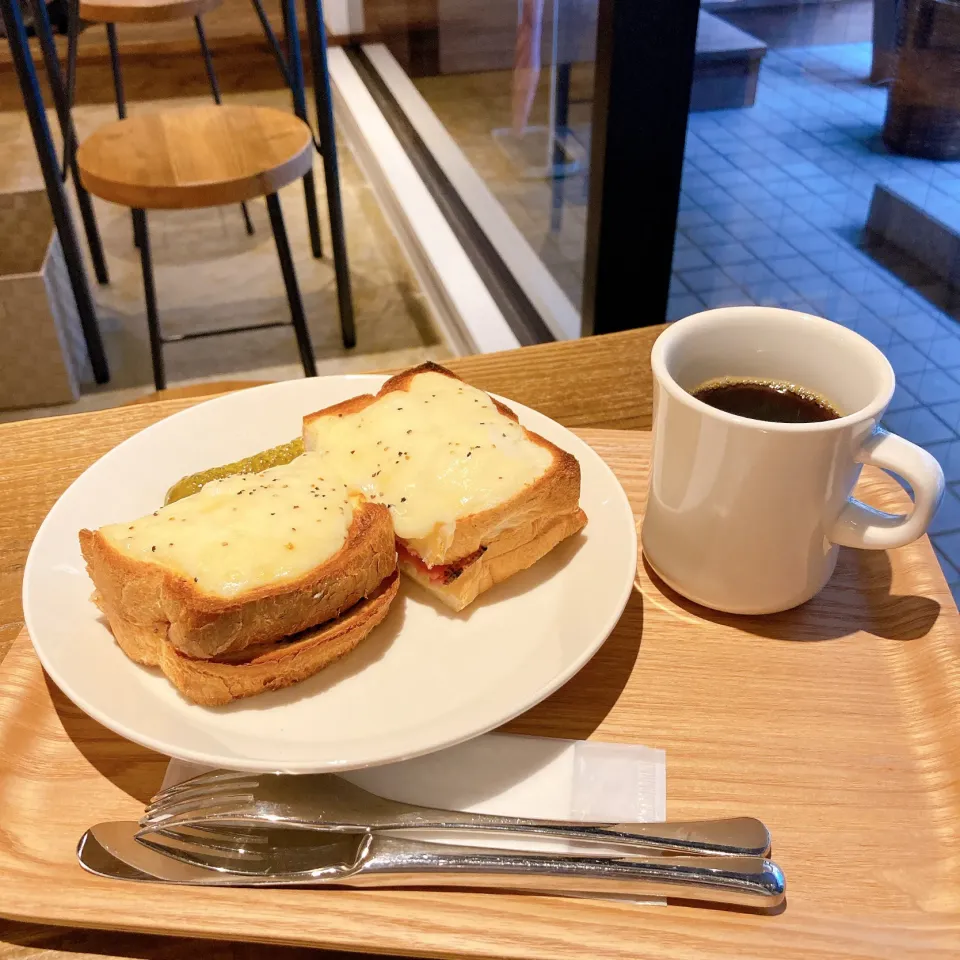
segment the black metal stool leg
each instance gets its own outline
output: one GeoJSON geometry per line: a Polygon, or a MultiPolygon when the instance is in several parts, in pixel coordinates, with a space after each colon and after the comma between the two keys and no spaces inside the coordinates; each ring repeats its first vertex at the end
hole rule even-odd
{"type": "Polygon", "coordinates": [[[268,194],[266,201],[285,287],[301,360],[305,375],[312,377],[317,375],[312,345],[307,325],[291,252],[286,232],[278,194],[268,194]]]}
{"type": "MultiPolygon", "coordinates": [[[[45,0],[30,0],[36,34],[39,40],[61,132],[65,143],[71,138],[74,144],[78,138],[71,117],[71,99],[65,87],[45,0]]],[[[96,279],[101,284],[109,284],[109,276],[98,226],[90,196],[80,180],[75,151],[70,150],[67,159],[67,166],[72,177],[75,193],[85,232],[96,279]]]]}
{"type": "MultiPolygon", "coordinates": [[[[110,55],[112,75],[118,118],[122,120],[126,118],[126,104],[120,62],[116,28],[115,24],[106,22],[105,26],[110,55]]],[[[134,216],[133,243],[135,247],[139,247],[139,235],[136,223],[136,219],[134,216]]]]}
{"type": "MultiPolygon", "coordinates": [[[[305,82],[299,32],[296,28],[291,29],[291,25],[297,23],[294,0],[283,0],[281,7],[283,16],[284,40],[287,52],[290,83],[295,114],[309,126],[309,122],[306,103],[305,82]]],[[[313,256],[319,259],[323,255],[316,194],[316,187],[314,173],[312,169],[303,177],[303,182],[308,225],[313,256]]]]}
{"type": "Polygon", "coordinates": [[[109,382],[109,370],[77,238],[60,175],[60,167],[52,139],[18,0],[0,0],[0,13],[28,119],[54,221],[63,249],[64,259],[96,383],[109,382]]]}
{"type": "Polygon", "coordinates": [[[324,166],[327,198],[330,220],[342,336],[344,345],[349,348],[356,345],[355,324],[340,191],[332,100],[327,63],[325,26],[322,13],[321,0],[306,0],[305,8],[312,63],[319,136],[324,166]]]}
{"type": "MultiPolygon", "coordinates": [[[[66,94],[67,104],[72,103],[75,89],[80,25],[79,6],[79,0],[67,0],[67,28],[68,36],[66,78],[66,94]]],[[[73,136],[74,130],[70,127],[64,143],[64,159],[62,165],[63,170],[68,169],[76,144],[73,136]]]]}
{"type": "Polygon", "coordinates": [[[251,0],[268,44],[276,62],[276,64],[286,86],[292,88],[292,82],[289,71],[288,56],[281,47],[263,8],[261,0],[251,0]]]}
{"type": "Polygon", "coordinates": [[[110,23],[105,24],[110,54],[112,73],[118,117],[123,120],[126,116],[126,107],[122,76],[121,72],[117,37],[115,24],[110,23]]]}
{"type": "MultiPolygon", "coordinates": [[[[218,82],[214,67],[211,53],[208,46],[201,17],[198,15],[194,17],[195,28],[201,49],[212,94],[215,104],[220,105],[222,100],[218,82]]],[[[247,235],[254,235],[254,227],[246,203],[240,204],[247,235]]]]}
{"type": "Polygon", "coordinates": [[[147,321],[155,386],[158,391],[165,388],[166,382],[162,349],[163,344],[157,311],[155,287],[146,212],[140,209],[134,209],[132,213],[136,240],[140,253],[147,321]]]}

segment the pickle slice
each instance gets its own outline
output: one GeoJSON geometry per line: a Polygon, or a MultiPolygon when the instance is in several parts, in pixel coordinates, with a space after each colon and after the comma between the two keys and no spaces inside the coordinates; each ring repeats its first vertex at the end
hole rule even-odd
{"type": "Polygon", "coordinates": [[[173,485],[167,492],[164,503],[166,505],[196,493],[209,481],[233,476],[260,472],[269,468],[287,464],[304,452],[303,438],[297,438],[291,441],[269,449],[232,463],[207,469],[183,478],[173,485]]]}

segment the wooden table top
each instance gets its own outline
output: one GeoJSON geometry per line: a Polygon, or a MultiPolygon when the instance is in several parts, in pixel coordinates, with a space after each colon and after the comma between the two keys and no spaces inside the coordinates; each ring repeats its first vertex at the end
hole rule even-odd
{"type": "MultiPolygon", "coordinates": [[[[23,626],[20,596],[24,563],[37,528],[56,499],[87,466],[134,432],[199,401],[185,397],[85,414],[0,424],[0,627],[0,660],[23,626]]],[[[655,326],[602,337],[540,345],[502,353],[449,360],[448,366],[474,385],[535,408],[568,427],[599,427],[619,429],[650,429],[652,409],[652,388],[649,358],[652,344],[663,328],[655,326]]],[[[357,958],[357,954],[340,954],[223,942],[203,942],[97,931],[69,930],[0,920],[0,960],[84,960],[88,958],[141,958],[147,960],[202,957],[206,960],[283,960],[357,958]]]]}

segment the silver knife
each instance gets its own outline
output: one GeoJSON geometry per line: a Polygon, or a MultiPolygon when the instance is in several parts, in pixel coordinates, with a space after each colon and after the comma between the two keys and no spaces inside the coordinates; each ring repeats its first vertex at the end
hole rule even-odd
{"type": "Polygon", "coordinates": [[[322,835],[308,850],[297,840],[297,871],[285,871],[280,867],[285,853],[275,830],[269,856],[216,869],[185,862],[137,840],[138,823],[122,821],[98,824],[83,835],[77,849],[79,863],[90,872],[109,878],[210,886],[299,886],[402,887],[409,886],[507,889],[527,892],[643,898],[670,897],[758,908],[777,907],[785,897],[785,880],[778,866],[765,858],[728,856],[658,857],[650,859],[570,856],[470,847],[454,847],[367,833],[322,835]]]}

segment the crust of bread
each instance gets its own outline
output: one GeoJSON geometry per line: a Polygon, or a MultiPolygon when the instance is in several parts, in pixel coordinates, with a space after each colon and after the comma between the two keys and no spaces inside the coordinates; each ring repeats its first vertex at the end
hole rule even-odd
{"type": "MultiPolygon", "coordinates": [[[[580,481],[580,466],[576,458],[537,434],[523,428],[527,439],[549,450],[554,461],[540,477],[517,494],[493,508],[458,518],[452,538],[443,550],[430,538],[403,540],[404,545],[419,556],[430,566],[445,565],[472,554],[483,546],[488,547],[507,530],[526,527],[542,518],[572,514],[579,509],[580,481]]],[[[438,373],[462,383],[453,372],[435,363],[428,362],[390,378],[376,395],[362,395],[304,417],[304,426],[321,417],[353,414],[362,410],[386,394],[399,390],[406,391],[414,378],[421,373],[438,373]]],[[[500,413],[518,423],[518,416],[508,407],[491,397],[500,413]]]]}
{"type": "Polygon", "coordinates": [[[222,660],[199,660],[185,656],[164,639],[154,645],[153,660],[184,697],[202,706],[219,706],[271,690],[277,690],[305,680],[351,651],[385,618],[398,591],[399,577],[395,570],[375,592],[350,608],[338,618],[306,631],[289,641],[254,646],[222,660]]]}
{"type": "Polygon", "coordinates": [[[543,516],[506,531],[490,543],[483,554],[463,569],[459,577],[447,585],[432,580],[418,567],[400,557],[398,564],[401,571],[426,589],[455,611],[460,611],[475,600],[478,595],[537,562],[563,540],[581,530],[587,522],[586,514],[579,508],[574,512],[557,516],[543,516]]]}
{"type": "Polygon", "coordinates": [[[136,661],[149,662],[144,653],[162,637],[187,656],[206,660],[263,643],[271,643],[331,620],[372,593],[397,567],[392,521],[386,506],[365,502],[356,508],[343,548],[326,561],[292,581],[275,583],[229,599],[201,591],[191,579],[160,565],[125,556],[108,542],[99,531],[80,530],[80,545],[91,578],[97,589],[97,600],[122,648],[136,661]]]}

